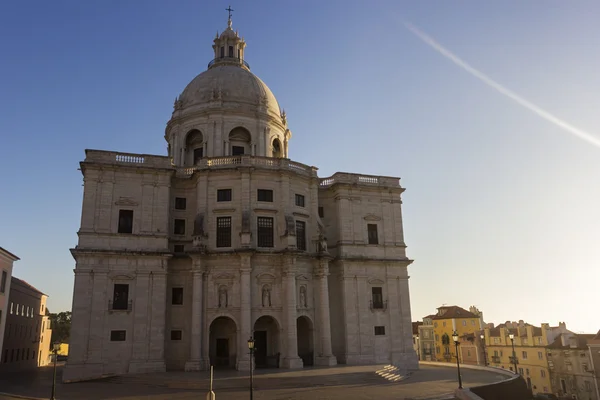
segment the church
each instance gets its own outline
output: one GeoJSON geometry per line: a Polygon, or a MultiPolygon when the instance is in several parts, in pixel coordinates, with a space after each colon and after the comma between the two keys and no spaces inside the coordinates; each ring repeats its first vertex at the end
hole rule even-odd
{"type": "Polygon", "coordinates": [[[246,42],[233,28],[230,14],[227,28],[213,39],[214,55],[206,70],[195,77],[177,97],[163,136],[168,144],[168,155],[151,155],[87,149],[80,165],[84,183],[81,221],[77,246],[70,251],[76,260],[69,359],[62,377],[65,383],[117,374],[180,370],[197,371],[212,367],[248,370],[253,360],[255,367],[296,369],[311,366],[391,364],[406,371],[419,368],[413,345],[407,266],[413,261],[406,257],[401,204],[402,187],[399,178],[338,172],[329,177],[318,177],[317,168],[287,158],[292,135],[285,114],[268,86],[251,71],[246,59],[246,42]],[[252,358],[247,344],[251,337],[255,341],[252,358]]]}

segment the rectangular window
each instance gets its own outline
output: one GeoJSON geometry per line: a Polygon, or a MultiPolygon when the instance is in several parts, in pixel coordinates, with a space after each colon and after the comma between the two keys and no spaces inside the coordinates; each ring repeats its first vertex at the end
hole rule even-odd
{"type": "Polygon", "coordinates": [[[228,57],[232,57],[232,58],[234,57],[233,46],[229,46],[228,49],[228,57]]]}
{"type": "Polygon", "coordinates": [[[177,235],[185,235],[185,219],[175,219],[174,222],[174,234],[177,235]]]}
{"type": "Polygon", "coordinates": [[[467,321],[465,320],[463,320],[462,323],[463,326],[466,326],[467,325],[467,321]]]}
{"type": "Polygon", "coordinates": [[[133,225],[133,210],[119,210],[118,233],[126,233],[131,234],[133,225]]]}
{"type": "Polygon", "coordinates": [[[129,284],[114,284],[113,300],[112,307],[113,310],[128,310],[128,298],[129,284]]]}
{"type": "Polygon", "coordinates": [[[257,195],[257,201],[268,202],[273,202],[273,190],[259,189],[258,188],[257,195]]]}
{"type": "Polygon", "coordinates": [[[232,200],[232,189],[221,189],[217,190],[217,202],[228,202],[232,200]]]}
{"type": "Polygon", "coordinates": [[[14,304],[12,301],[10,304],[10,314],[13,314],[13,308],[14,304]]]}
{"type": "Polygon", "coordinates": [[[369,224],[367,225],[368,231],[368,244],[378,244],[378,237],[377,224],[369,224]]]}
{"type": "Polygon", "coordinates": [[[385,326],[375,326],[374,329],[374,334],[377,335],[385,335],[385,326]]]}
{"type": "Polygon", "coordinates": [[[172,305],[183,305],[183,288],[179,287],[175,287],[177,288],[172,288],[172,305]]]}
{"type": "Polygon", "coordinates": [[[538,352],[538,359],[541,360],[543,359],[543,354],[542,352],[538,352]]]}
{"type": "Polygon", "coordinates": [[[218,217],[217,222],[216,247],[220,248],[221,247],[231,247],[232,243],[231,242],[232,231],[231,230],[231,217],[218,217]]]}
{"type": "Polygon", "coordinates": [[[243,146],[232,146],[232,155],[235,156],[239,155],[243,155],[245,154],[245,150],[243,146]]]}
{"type": "Polygon", "coordinates": [[[522,351],[522,357],[523,359],[527,359],[527,353],[526,351],[522,351]]]}
{"type": "Polygon", "coordinates": [[[373,309],[383,309],[383,304],[382,287],[372,287],[372,303],[373,309]]]}
{"type": "Polygon", "coordinates": [[[301,207],[305,207],[305,195],[295,194],[295,205],[301,207]]]}
{"type": "Polygon", "coordinates": [[[324,208],[322,207],[318,207],[318,214],[320,218],[324,218],[324,208]]]}
{"type": "Polygon", "coordinates": [[[112,330],[110,334],[110,341],[125,341],[126,339],[126,331],[124,330],[112,330]]]}
{"type": "Polygon", "coordinates": [[[0,282],[0,293],[5,293],[6,287],[7,276],[7,272],[3,270],[0,282]]]}
{"type": "Polygon", "coordinates": [[[186,198],[176,197],[175,200],[175,209],[178,210],[186,210],[186,198]]]}
{"type": "Polygon", "coordinates": [[[274,232],[273,217],[257,217],[257,234],[258,238],[257,243],[258,247],[274,247],[274,232]]]}
{"type": "Polygon", "coordinates": [[[307,248],[306,237],[306,223],[303,221],[296,221],[296,239],[297,249],[300,250],[306,250],[307,248]]]}
{"type": "Polygon", "coordinates": [[[193,162],[195,166],[203,157],[203,147],[198,147],[200,148],[195,148],[193,154],[194,160],[193,162]]]}
{"type": "Polygon", "coordinates": [[[185,246],[180,244],[176,245],[174,245],[174,252],[177,253],[183,253],[185,250],[185,246]]]}
{"type": "Polygon", "coordinates": [[[182,340],[182,331],[180,330],[171,330],[171,340],[175,341],[179,341],[182,340]]]}

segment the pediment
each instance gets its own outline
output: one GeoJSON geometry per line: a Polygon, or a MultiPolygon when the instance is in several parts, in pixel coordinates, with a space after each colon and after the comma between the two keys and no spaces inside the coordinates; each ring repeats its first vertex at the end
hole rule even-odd
{"type": "Polygon", "coordinates": [[[276,279],[276,276],[270,273],[264,272],[256,276],[256,279],[259,284],[274,283],[276,279]]]}
{"type": "Polygon", "coordinates": [[[119,197],[119,198],[115,203],[115,205],[124,206],[135,206],[139,205],[139,203],[135,201],[130,197],[119,197]]]}
{"type": "Polygon", "coordinates": [[[297,276],[296,275],[296,280],[298,281],[302,281],[306,282],[310,280],[306,275],[301,274],[297,276]]]}
{"type": "Polygon", "coordinates": [[[381,217],[377,216],[374,214],[367,214],[364,218],[364,220],[369,221],[381,221],[381,217]]]}
{"type": "Polygon", "coordinates": [[[232,282],[235,278],[236,277],[232,274],[228,273],[219,273],[213,277],[213,281],[218,284],[224,283],[228,283],[232,282]]]}
{"type": "Polygon", "coordinates": [[[377,285],[375,284],[381,285],[385,283],[383,280],[376,278],[370,278],[369,280],[368,278],[368,283],[370,284],[377,285]]]}
{"type": "Polygon", "coordinates": [[[108,273],[108,277],[113,280],[133,280],[136,276],[133,274],[122,272],[114,271],[108,273]]]}

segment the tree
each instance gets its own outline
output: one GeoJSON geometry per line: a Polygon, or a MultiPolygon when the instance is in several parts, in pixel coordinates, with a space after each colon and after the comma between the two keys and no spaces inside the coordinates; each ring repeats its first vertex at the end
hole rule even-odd
{"type": "Polygon", "coordinates": [[[69,311],[64,311],[66,312],[52,313],[50,315],[52,334],[51,343],[59,342],[62,343],[68,343],[70,338],[71,316],[72,313],[69,311]]]}

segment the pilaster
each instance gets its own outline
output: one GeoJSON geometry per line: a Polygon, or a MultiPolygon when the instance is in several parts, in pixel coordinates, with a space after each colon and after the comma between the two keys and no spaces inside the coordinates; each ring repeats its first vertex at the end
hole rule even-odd
{"type": "Polygon", "coordinates": [[[321,365],[330,366],[337,365],[337,358],[332,354],[330,317],[329,300],[328,279],[329,271],[329,258],[323,257],[319,259],[319,266],[314,270],[318,291],[318,314],[320,341],[320,350],[315,359],[316,365],[321,365]]]}
{"type": "Polygon", "coordinates": [[[297,315],[296,292],[296,261],[294,255],[286,255],[284,258],[284,266],[282,274],[285,290],[285,304],[283,312],[284,316],[284,332],[286,340],[286,345],[284,355],[282,362],[282,367],[290,369],[301,368],[303,367],[302,359],[298,356],[297,345],[297,315]]]}
{"type": "Polygon", "coordinates": [[[252,296],[251,283],[251,277],[252,267],[251,262],[252,252],[245,252],[240,254],[240,327],[238,328],[240,333],[237,337],[238,342],[237,355],[237,364],[236,369],[241,370],[247,370],[250,366],[250,359],[247,342],[252,335],[251,300],[252,296]]]}
{"type": "Polygon", "coordinates": [[[192,307],[190,319],[191,319],[190,354],[189,358],[185,365],[185,371],[192,371],[203,370],[207,368],[207,360],[203,358],[202,350],[203,336],[203,332],[202,328],[204,316],[203,303],[203,280],[202,261],[200,255],[193,255],[192,283],[193,288],[192,299],[192,307]]]}

